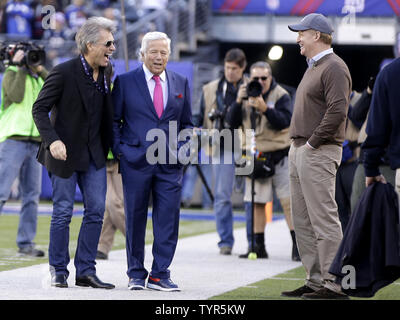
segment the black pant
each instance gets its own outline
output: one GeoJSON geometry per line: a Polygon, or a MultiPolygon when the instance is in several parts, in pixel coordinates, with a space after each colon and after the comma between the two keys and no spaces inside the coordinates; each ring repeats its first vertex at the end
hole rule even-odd
{"type": "Polygon", "coordinates": [[[351,196],[353,180],[355,171],[357,167],[357,163],[358,162],[354,161],[349,163],[342,163],[339,167],[337,171],[336,178],[336,186],[335,199],[337,203],[338,207],[339,218],[342,226],[343,233],[344,233],[348,223],[351,213],[351,196]]]}

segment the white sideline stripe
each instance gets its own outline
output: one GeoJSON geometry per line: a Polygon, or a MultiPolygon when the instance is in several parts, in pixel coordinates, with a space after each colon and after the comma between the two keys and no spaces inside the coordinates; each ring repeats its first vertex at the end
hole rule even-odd
{"type": "MultiPolygon", "coordinates": [[[[127,285],[129,280],[126,271],[127,267],[125,250],[111,251],[108,260],[97,261],[97,274],[101,280],[115,285],[116,289],[108,290],[75,287],[75,269],[72,260],[68,267],[70,274],[68,280],[69,288],[64,289],[51,287],[48,263],[29,267],[0,272],[0,300],[146,300],[204,300],[217,295],[275,276],[292,269],[301,266],[301,262],[293,262],[291,258],[292,242],[285,220],[279,220],[266,225],[266,245],[269,255],[269,259],[259,259],[255,260],[239,259],[238,255],[247,251],[246,228],[234,229],[235,243],[232,255],[228,256],[220,255],[217,244],[219,240],[217,233],[211,233],[180,239],[173,262],[170,268],[172,280],[181,288],[182,292],[167,292],[151,290],[128,290],[127,285]]],[[[145,267],[150,269],[152,262],[151,245],[146,245],[145,267]]]]}
{"type": "Polygon", "coordinates": [[[276,277],[272,277],[267,280],[285,280],[296,281],[301,280],[305,281],[305,279],[303,278],[292,278],[276,277]]]}

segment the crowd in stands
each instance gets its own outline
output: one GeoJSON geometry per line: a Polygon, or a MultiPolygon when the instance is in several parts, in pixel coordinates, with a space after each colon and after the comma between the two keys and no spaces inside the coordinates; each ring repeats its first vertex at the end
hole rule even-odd
{"type": "MultiPolygon", "coordinates": [[[[83,0],[0,0],[0,40],[13,42],[20,41],[42,40],[46,42],[47,57],[50,62],[50,67],[58,62],[54,59],[62,53],[69,52],[75,47],[74,40],[75,35],[80,26],[91,16],[102,16],[114,21],[119,31],[121,24],[121,5],[120,1],[114,0],[95,0],[91,1],[83,0]],[[52,18],[54,22],[52,26],[48,28],[43,28],[44,19],[54,14],[52,18]]],[[[166,8],[169,0],[154,0],[150,1],[134,0],[125,0],[125,16],[127,25],[132,24],[142,17],[156,10],[166,8]]]]}

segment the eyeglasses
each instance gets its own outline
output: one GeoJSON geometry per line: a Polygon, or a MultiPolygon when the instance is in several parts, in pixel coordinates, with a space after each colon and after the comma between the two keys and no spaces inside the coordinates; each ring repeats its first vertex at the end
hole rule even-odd
{"type": "Polygon", "coordinates": [[[255,81],[259,81],[261,78],[262,81],[266,81],[269,77],[270,76],[264,76],[260,77],[253,77],[254,82],[255,81]]]}
{"type": "Polygon", "coordinates": [[[115,45],[115,41],[114,40],[110,41],[112,40],[108,41],[105,43],[103,45],[108,48],[109,47],[112,45],[115,45]]]}

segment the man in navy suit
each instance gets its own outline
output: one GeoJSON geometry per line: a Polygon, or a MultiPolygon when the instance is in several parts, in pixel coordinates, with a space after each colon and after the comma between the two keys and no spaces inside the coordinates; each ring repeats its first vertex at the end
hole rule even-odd
{"type": "Polygon", "coordinates": [[[140,54],[143,65],[116,78],[112,94],[114,105],[114,130],[113,152],[120,158],[120,170],[122,175],[126,218],[126,245],[128,265],[127,274],[129,278],[128,288],[132,290],[140,290],[145,288],[145,282],[148,276],[147,288],[164,291],[180,291],[179,287],[171,281],[169,268],[175,252],[178,237],[179,215],[183,170],[177,159],[177,141],[176,136],[181,130],[193,128],[188,80],[182,76],[166,69],[170,51],[170,40],[166,34],[159,32],[150,32],[143,37],[140,54]],[[152,215],[154,239],[152,251],[154,257],[150,275],[144,266],[144,256],[145,236],[149,199],[152,194],[153,208],[152,215]],[[158,135],[159,140],[155,141],[147,136],[154,132],[162,134],[165,139],[158,135]],[[154,153],[149,152],[156,143],[159,147],[154,153]],[[174,125],[177,132],[171,132],[174,125]],[[154,163],[154,158],[161,160],[154,163]]]}

